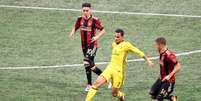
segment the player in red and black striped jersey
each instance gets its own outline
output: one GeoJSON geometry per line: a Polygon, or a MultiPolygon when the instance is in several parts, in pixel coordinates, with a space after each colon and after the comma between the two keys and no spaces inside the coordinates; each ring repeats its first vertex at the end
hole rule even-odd
{"type": "Polygon", "coordinates": [[[83,3],[82,6],[82,16],[77,18],[77,20],[74,25],[70,34],[70,37],[74,37],[73,36],[78,29],[80,29],[81,37],[82,49],[84,57],[84,64],[86,72],[86,74],[88,82],[87,86],[85,90],[86,91],[88,91],[90,88],[92,84],[92,75],[91,71],[92,71],[98,75],[99,75],[103,72],[100,69],[95,66],[94,60],[96,53],[98,45],[97,40],[98,40],[104,35],[105,31],[104,27],[101,22],[97,17],[92,16],[91,11],[91,4],[89,3],[83,3]],[[100,31],[98,35],[96,35],[96,31],[98,30],[100,31]]]}
{"type": "Polygon", "coordinates": [[[176,58],[175,53],[174,53],[167,48],[166,43],[166,39],[162,37],[160,37],[155,40],[155,46],[157,49],[160,55],[160,75],[156,82],[153,85],[151,89],[150,94],[152,98],[157,100],[160,101],[164,101],[162,100],[167,99],[171,101],[176,101],[177,97],[171,94],[173,91],[175,83],[175,78],[177,71],[178,73],[181,68],[181,66],[178,62],[176,58]]]}

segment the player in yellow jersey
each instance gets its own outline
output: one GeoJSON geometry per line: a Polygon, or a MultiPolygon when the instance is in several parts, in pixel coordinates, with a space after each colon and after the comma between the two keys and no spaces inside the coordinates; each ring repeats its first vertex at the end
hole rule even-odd
{"type": "Polygon", "coordinates": [[[135,47],[130,43],[124,40],[124,31],[121,29],[117,29],[115,32],[115,42],[113,42],[112,47],[112,54],[111,61],[107,67],[103,72],[97,79],[95,83],[94,83],[92,87],[89,91],[86,97],[85,101],[92,101],[92,99],[95,95],[98,89],[102,85],[106,83],[111,80],[112,84],[112,94],[113,96],[118,98],[120,101],[124,101],[124,93],[120,91],[121,88],[124,83],[124,77],[125,73],[127,56],[129,52],[136,54],[141,57],[145,59],[149,66],[153,66],[153,64],[151,60],[147,58],[147,56],[141,51],[137,48],[135,47]]]}

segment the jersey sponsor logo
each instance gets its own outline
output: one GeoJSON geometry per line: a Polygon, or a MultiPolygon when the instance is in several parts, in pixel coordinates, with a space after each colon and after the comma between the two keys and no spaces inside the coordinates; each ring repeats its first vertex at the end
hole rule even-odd
{"type": "Polygon", "coordinates": [[[91,27],[88,27],[82,26],[81,25],[80,30],[85,31],[87,31],[91,32],[91,30],[92,32],[91,27]]]}

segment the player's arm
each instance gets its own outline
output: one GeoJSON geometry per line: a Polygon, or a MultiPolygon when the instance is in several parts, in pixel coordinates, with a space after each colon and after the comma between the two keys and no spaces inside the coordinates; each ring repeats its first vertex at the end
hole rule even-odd
{"type": "Polygon", "coordinates": [[[153,63],[146,55],[144,56],[143,57],[146,62],[147,62],[150,67],[153,67],[154,64],[153,63]]]}
{"type": "Polygon", "coordinates": [[[181,70],[181,66],[180,63],[177,63],[174,67],[173,71],[169,74],[170,76],[170,78],[181,70]]]}
{"type": "Polygon", "coordinates": [[[69,37],[73,37],[77,29],[79,29],[80,25],[81,18],[78,18],[74,25],[73,26],[73,27],[69,35],[69,37]]]}
{"type": "Polygon", "coordinates": [[[132,45],[133,44],[128,43],[127,46],[128,44],[128,50],[133,53],[136,54],[141,57],[147,62],[149,66],[153,66],[154,65],[150,59],[143,53],[145,52],[143,52],[137,48],[132,45]]]}
{"type": "Polygon", "coordinates": [[[97,34],[99,35],[96,35],[94,38],[93,36],[92,42],[93,42],[100,39],[102,36],[103,38],[104,33],[105,35],[105,31],[104,27],[99,19],[96,19],[96,22],[95,27],[99,30],[101,31],[97,34]]]}
{"type": "Polygon", "coordinates": [[[169,78],[173,78],[171,77],[177,74],[175,73],[177,73],[181,70],[181,66],[178,62],[174,67],[173,71],[162,80],[162,81],[166,81],[167,79],[167,81],[171,79],[169,78]]]}
{"type": "Polygon", "coordinates": [[[92,40],[92,42],[100,39],[105,33],[105,29],[102,29],[97,36],[95,36],[92,40]]]}
{"type": "Polygon", "coordinates": [[[76,31],[75,28],[75,26],[73,26],[73,27],[70,34],[69,33],[69,37],[73,37],[76,31]]]}
{"type": "Polygon", "coordinates": [[[162,81],[169,80],[170,80],[171,77],[175,75],[177,74],[175,73],[177,73],[181,70],[181,66],[180,63],[177,62],[176,56],[172,54],[172,56],[171,54],[169,58],[168,56],[168,61],[172,63],[173,65],[174,63],[174,68],[172,72],[163,79],[162,81]]]}

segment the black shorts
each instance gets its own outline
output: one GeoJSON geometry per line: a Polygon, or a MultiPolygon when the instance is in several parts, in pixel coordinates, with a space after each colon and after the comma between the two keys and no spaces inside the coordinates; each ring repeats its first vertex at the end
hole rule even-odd
{"type": "Polygon", "coordinates": [[[97,48],[92,46],[85,48],[82,49],[84,57],[85,58],[87,58],[91,60],[92,61],[94,61],[95,55],[96,57],[97,48]]]}
{"type": "Polygon", "coordinates": [[[166,98],[167,97],[173,92],[175,83],[170,83],[166,81],[167,82],[163,82],[159,79],[157,80],[156,81],[153,85],[151,89],[150,94],[153,99],[157,99],[157,97],[161,97],[166,98]]]}

